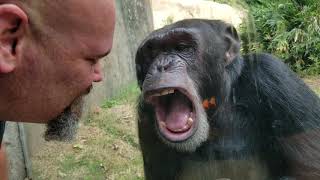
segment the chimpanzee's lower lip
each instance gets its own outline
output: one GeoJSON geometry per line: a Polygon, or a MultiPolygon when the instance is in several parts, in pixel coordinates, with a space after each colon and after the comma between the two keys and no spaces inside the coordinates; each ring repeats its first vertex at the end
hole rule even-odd
{"type": "Polygon", "coordinates": [[[191,137],[193,135],[195,128],[195,126],[196,125],[192,124],[185,129],[184,131],[178,132],[174,132],[170,130],[161,124],[162,123],[158,121],[158,125],[161,135],[166,139],[172,142],[179,142],[184,141],[191,137]]]}

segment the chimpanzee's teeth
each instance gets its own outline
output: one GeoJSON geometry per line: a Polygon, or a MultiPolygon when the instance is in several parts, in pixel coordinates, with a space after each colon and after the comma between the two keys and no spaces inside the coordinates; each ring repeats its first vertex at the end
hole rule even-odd
{"type": "Polygon", "coordinates": [[[156,93],[151,96],[161,96],[161,94],[160,93],[156,93]]]}
{"type": "Polygon", "coordinates": [[[151,96],[164,96],[165,95],[172,94],[176,91],[173,89],[164,89],[166,90],[162,90],[160,93],[156,93],[151,96]]]}
{"type": "MultiPolygon", "coordinates": [[[[192,123],[190,125],[189,122],[189,118],[185,126],[182,128],[174,130],[174,132],[183,132],[187,130],[191,127],[192,123]]],[[[193,122],[193,121],[191,118],[192,122],[193,122]]]]}
{"type": "Polygon", "coordinates": [[[190,116],[187,121],[187,125],[190,126],[193,124],[193,120],[190,116]]]}
{"type": "Polygon", "coordinates": [[[170,94],[173,94],[175,90],[173,89],[169,89],[167,90],[163,90],[161,93],[162,97],[164,95],[170,94]]]}
{"type": "Polygon", "coordinates": [[[160,121],[160,126],[164,127],[165,129],[166,127],[166,123],[164,121],[160,121]]]}

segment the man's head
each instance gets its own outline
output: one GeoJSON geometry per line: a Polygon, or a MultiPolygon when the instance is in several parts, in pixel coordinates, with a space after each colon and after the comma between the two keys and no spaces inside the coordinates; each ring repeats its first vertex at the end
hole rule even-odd
{"type": "Polygon", "coordinates": [[[69,108],[74,101],[78,102],[79,97],[87,93],[93,82],[101,81],[102,77],[102,73],[97,60],[109,53],[112,43],[115,17],[113,0],[94,0],[94,1],[82,0],[0,0],[0,116],[1,120],[32,122],[41,122],[46,123],[55,118],[63,116],[67,113],[73,112],[69,108]],[[65,111],[66,113],[60,114],[65,111]]]}

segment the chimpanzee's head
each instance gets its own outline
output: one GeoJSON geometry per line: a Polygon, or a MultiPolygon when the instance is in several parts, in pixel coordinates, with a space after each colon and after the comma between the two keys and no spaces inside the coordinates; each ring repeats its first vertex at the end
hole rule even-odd
{"type": "Polygon", "coordinates": [[[234,27],[221,21],[215,20],[184,20],[153,32],[145,39],[139,48],[136,57],[136,67],[138,82],[143,94],[143,101],[147,104],[151,105],[154,111],[155,123],[157,132],[164,143],[178,150],[189,152],[194,151],[202,143],[207,140],[209,132],[209,123],[207,119],[206,109],[203,106],[203,101],[208,98],[209,106],[219,106],[228,94],[231,85],[228,67],[239,53],[239,39],[234,27]]]}

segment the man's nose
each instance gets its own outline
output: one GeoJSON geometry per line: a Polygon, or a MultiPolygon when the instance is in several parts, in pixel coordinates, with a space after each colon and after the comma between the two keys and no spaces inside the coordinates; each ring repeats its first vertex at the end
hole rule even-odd
{"type": "Polygon", "coordinates": [[[101,66],[100,62],[97,62],[97,63],[93,65],[93,82],[99,82],[103,80],[102,66],[101,66]]]}

